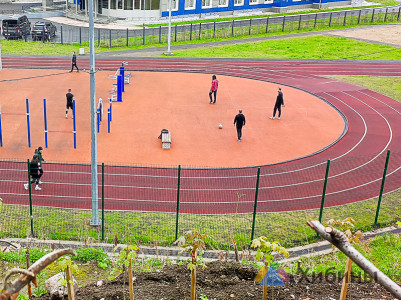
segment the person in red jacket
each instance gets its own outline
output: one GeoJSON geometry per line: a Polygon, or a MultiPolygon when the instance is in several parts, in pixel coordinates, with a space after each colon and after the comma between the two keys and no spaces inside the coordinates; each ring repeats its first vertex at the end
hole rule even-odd
{"type": "Polygon", "coordinates": [[[209,94],[210,100],[210,104],[215,104],[216,102],[218,86],[218,81],[215,74],[214,76],[213,74],[212,79],[212,83],[211,88],[209,94]],[[214,94],[214,101],[212,101],[212,94],[214,94]]]}

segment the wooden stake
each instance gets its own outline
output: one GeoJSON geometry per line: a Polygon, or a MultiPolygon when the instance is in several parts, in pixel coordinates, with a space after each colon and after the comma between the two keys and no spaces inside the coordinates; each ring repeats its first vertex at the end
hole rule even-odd
{"type": "MultiPolygon", "coordinates": [[[[28,247],[26,254],[26,259],[27,269],[29,269],[30,265],[30,252],[28,247]]],[[[28,284],[28,298],[31,299],[32,297],[32,289],[30,281],[28,284]]]]}
{"type": "Polygon", "coordinates": [[[128,270],[129,274],[129,286],[130,300],[134,300],[133,287],[133,283],[132,266],[132,259],[130,259],[129,262],[129,266],[128,270]]]}
{"type": "Polygon", "coordinates": [[[342,287],[340,296],[340,300],[345,300],[346,298],[349,281],[351,273],[352,265],[353,261],[348,257],[347,258],[346,266],[342,285],[342,287]]]}
{"type": "Polygon", "coordinates": [[[195,267],[191,272],[191,300],[196,300],[196,265],[195,267]]]}
{"type": "MultiPolygon", "coordinates": [[[[67,265],[66,274],[67,283],[68,293],[68,299],[71,300],[75,300],[75,296],[73,288],[73,280],[72,271],[70,265],[67,265]]],[[[66,259],[70,260],[70,258],[68,256],[66,259]]]]}
{"type": "Polygon", "coordinates": [[[268,289],[267,291],[267,286],[263,286],[263,300],[267,300],[267,295],[268,289]]]}

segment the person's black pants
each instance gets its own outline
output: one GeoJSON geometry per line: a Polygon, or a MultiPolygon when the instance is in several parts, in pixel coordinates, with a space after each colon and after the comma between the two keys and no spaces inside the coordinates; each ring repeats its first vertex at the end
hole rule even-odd
{"type": "Polygon", "coordinates": [[[273,116],[274,118],[277,110],[278,110],[279,114],[278,113],[278,117],[281,117],[281,105],[279,106],[274,106],[273,116]]]}
{"type": "Polygon", "coordinates": [[[40,174],[32,176],[31,174],[31,184],[35,182],[37,183],[35,184],[39,184],[40,179],[43,174],[43,170],[40,174]]]}
{"type": "Polygon", "coordinates": [[[238,126],[236,127],[237,131],[238,140],[241,140],[242,136],[242,126],[238,126]]]}
{"type": "Polygon", "coordinates": [[[72,63],[71,72],[72,72],[74,68],[74,65],[77,70],[78,72],[79,70],[77,66],[76,62],[74,62],[72,63]]]}
{"type": "Polygon", "coordinates": [[[209,92],[210,102],[211,103],[213,103],[211,102],[216,103],[217,94],[217,90],[215,91],[211,91],[209,92]],[[214,102],[212,100],[212,94],[214,94],[214,102]]]}

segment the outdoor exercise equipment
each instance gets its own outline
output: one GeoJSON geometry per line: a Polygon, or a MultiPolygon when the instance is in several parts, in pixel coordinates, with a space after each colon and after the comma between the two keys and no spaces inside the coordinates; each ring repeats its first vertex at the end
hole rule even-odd
{"type": "Polygon", "coordinates": [[[44,123],[45,143],[45,147],[48,148],[48,133],[52,133],[50,132],[57,133],[73,133],[74,143],[74,149],[76,149],[76,122],[75,103],[75,98],[73,101],[73,131],[52,130],[48,130],[47,125],[47,110],[46,99],[43,99],[44,111],[44,123]]]}
{"type": "Polygon", "coordinates": [[[26,113],[15,113],[1,112],[1,107],[0,110],[0,146],[3,147],[3,143],[2,124],[2,115],[26,115],[27,119],[27,129],[28,143],[28,147],[31,147],[30,127],[30,121],[29,104],[29,100],[27,97],[26,102],[26,113]]]}

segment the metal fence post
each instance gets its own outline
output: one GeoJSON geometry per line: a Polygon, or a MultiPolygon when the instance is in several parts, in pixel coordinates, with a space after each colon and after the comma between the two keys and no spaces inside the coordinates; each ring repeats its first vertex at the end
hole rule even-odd
{"type": "Polygon", "coordinates": [[[190,40],[192,40],[192,28],[193,26],[191,22],[190,27],[190,40]]]}
{"type": "Polygon", "coordinates": [[[202,26],[202,23],[199,23],[199,41],[201,38],[201,32],[202,28],[201,30],[202,26]]]}
{"type": "Polygon", "coordinates": [[[102,233],[102,241],[104,241],[104,224],[105,220],[104,215],[105,208],[104,203],[104,171],[104,163],[102,163],[102,195],[102,215],[101,219],[102,233]]]}
{"type": "Polygon", "coordinates": [[[100,41],[101,37],[100,28],[98,30],[98,47],[100,47],[100,41]]]}
{"type": "Polygon", "coordinates": [[[162,28],[160,25],[159,30],[159,45],[161,42],[161,36],[162,32],[162,28]]]}
{"type": "Polygon", "coordinates": [[[82,44],[82,31],[80,26],[79,28],[79,40],[81,46],[82,44]]]}
{"type": "Polygon", "coordinates": [[[234,24],[235,20],[232,20],[232,38],[234,35],[234,24]]]}
{"type": "Polygon", "coordinates": [[[362,10],[359,10],[358,20],[357,24],[359,25],[360,24],[361,14],[362,10]]]}
{"type": "Polygon", "coordinates": [[[375,11],[374,7],[373,9],[371,22],[372,24],[374,20],[375,11]]]}
{"type": "Polygon", "coordinates": [[[317,18],[317,12],[315,15],[314,24],[314,28],[316,28],[317,18]]]}
{"type": "Polygon", "coordinates": [[[126,32],[126,47],[129,47],[129,30],[127,27],[126,32]]]}
{"type": "Polygon", "coordinates": [[[329,23],[329,27],[331,27],[332,19],[332,11],[330,14],[329,23]]]}
{"type": "Polygon", "coordinates": [[[255,195],[254,207],[253,218],[252,225],[251,238],[251,242],[254,238],[254,233],[256,217],[257,207],[258,192],[259,188],[260,172],[260,167],[258,167],[257,176],[256,186],[255,195]]]}
{"type": "Polygon", "coordinates": [[[284,32],[285,28],[285,16],[283,16],[283,21],[282,28],[282,32],[284,32]]]}
{"type": "Polygon", "coordinates": [[[344,19],[343,24],[343,26],[347,26],[346,25],[347,11],[345,11],[344,19]]]}
{"type": "Polygon", "coordinates": [[[323,190],[321,204],[319,216],[319,221],[321,224],[323,213],[323,211],[325,199],[326,190],[327,186],[328,177],[330,165],[330,160],[327,161],[326,172],[325,177],[323,190]]]}
{"type": "Polygon", "coordinates": [[[110,28],[109,33],[109,48],[113,47],[112,46],[112,38],[111,40],[112,33],[110,28]]]}
{"type": "Polygon", "coordinates": [[[382,181],[380,191],[377,207],[374,224],[374,226],[377,226],[377,223],[379,215],[380,208],[384,187],[386,176],[388,165],[390,154],[390,150],[388,150],[387,153],[385,165],[383,173],[382,181]]]}
{"type": "Polygon", "coordinates": [[[143,34],[142,32],[143,38],[143,45],[145,45],[145,26],[143,26],[143,34]]]}
{"type": "Polygon", "coordinates": [[[269,21],[269,17],[267,17],[266,20],[266,33],[268,33],[269,21]]]}
{"type": "Polygon", "coordinates": [[[175,26],[175,42],[177,42],[177,23],[175,26]]]}
{"type": "Polygon", "coordinates": [[[63,27],[61,26],[60,30],[61,44],[63,44],[63,27]]]}
{"type": "Polygon", "coordinates": [[[301,23],[302,15],[299,15],[299,19],[298,28],[298,32],[301,28],[301,23]]]}
{"type": "Polygon", "coordinates": [[[398,11],[397,21],[399,21],[400,17],[401,9],[401,5],[398,11]]]}
{"type": "Polygon", "coordinates": [[[216,26],[216,22],[214,22],[213,26],[214,24],[213,33],[213,38],[215,38],[216,26]]]}
{"type": "Polygon", "coordinates": [[[252,19],[250,19],[249,22],[249,35],[251,35],[252,25],[252,19]]]}
{"type": "Polygon", "coordinates": [[[176,225],[175,240],[179,239],[178,238],[178,234],[179,220],[179,207],[180,189],[180,185],[181,169],[181,165],[179,165],[178,168],[178,174],[177,191],[177,199],[176,216],[176,225]]]}
{"type": "Polygon", "coordinates": [[[388,7],[386,9],[384,21],[385,23],[387,21],[388,7]]]}
{"type": "Polygon", "coordinates": [[[30,220],[31,234],[32,238],[34,236],[33,219],[33,212],[32,197],[31,182],[30,165],[30,161],[28,158],[27,162],[28,170],[28,182],[29,194],[29,198],[30,216],[30,220]]]}

